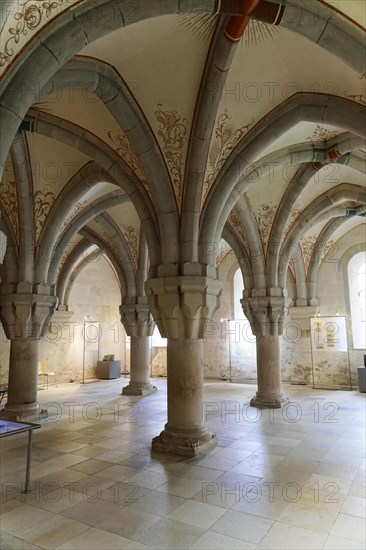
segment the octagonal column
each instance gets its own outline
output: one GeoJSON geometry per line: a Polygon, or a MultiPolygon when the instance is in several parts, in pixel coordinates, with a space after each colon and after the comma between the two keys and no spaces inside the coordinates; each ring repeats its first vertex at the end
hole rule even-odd
{"type": "Polygon", "coordinates": [[[217,437],[211,434],[203,417],[203,374],[202,341],[206,327],[219,305],[219,296],[221,292],[221,283],[214,278],[197,276],[179,276],[175,277],[164,277],[148,280],[146,284],[146,292],[149,298],[150,307],[162,335],[168,339],[167,352],[167,362],[168,418],[163,431],[152,442],[152,450],[187,456],[194,456],[212,449],[217,443],[217,437]]]}
{"type": "Polygon", "coordinates": [[[121,319],[126,331],[127,335],[131,337],[130,358],[130,379],[129,384],[122,389],[122,395],[130,395],[145,396],[156,392],[157,388],[150,382],[150,363],[151,359],[150,346],[150,341],[155,325],[149,309],[147,297],[126,297],[120,308],[121,319]]]}
{"type": "MultiPolygon", "coordinates": [[[[53,314],[56,302],[56,297],[45,294],[4,294],[0,296],[1,318],[6,336],[11,342],[8,387],[8,399],[1,416],[10,419],[19,419],[38,420],[40,411],[40,405],[37,399],[38,373],[38,352],[39,340],[44,334],[53,314]]],[[[40,290],[47,292],[48,288],[40,290]]]]}
{"type": "Polygon", "coordinates": [[[250,405],[260,408],[279,408],[288,400],[283,394],[282,387],[280,357],[280,337],[282,333],[285,312],[289,302],[285,295],[285,291],[280,288],[270,288],[267,295],[267,289],[253,289],[243,292],[243,298],[241,302],[244,313],[250,322],[253,333],[256,337],[257,365],[257,393],[251,400],[250,405]]]}

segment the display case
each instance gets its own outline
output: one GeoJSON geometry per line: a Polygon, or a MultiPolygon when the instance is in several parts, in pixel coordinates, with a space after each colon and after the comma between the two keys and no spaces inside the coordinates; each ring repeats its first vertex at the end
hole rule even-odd
{"type": "Polygon", "coordinates": [[[97,379],[112,379],[119,378],[121,374],[121,360],[105,360],[97,362],[97,379]]]}

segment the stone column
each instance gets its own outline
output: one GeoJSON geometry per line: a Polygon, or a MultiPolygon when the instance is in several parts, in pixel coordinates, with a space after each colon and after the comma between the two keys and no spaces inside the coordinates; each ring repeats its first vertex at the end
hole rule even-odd
{"type": "Polygon", "coordinates": [[[21,293],[26,283],[20,283],[17,287],[17,293],[9,294],[1,294],[0,299],[0,314],[6,336],[11,342],[8,388],[8,399],[2,414],[5,418],[14,420],[19,419],[38,420],[40,411],[40,405],[37,400],[38,370],[38,348],[39,340],[44,334],[53,314],[57,298],[46,293],[50,291],[49,287],[44,287],[40,285],[38,289],[45,294],[21,293]]]}
{"type": "Polygon", "coordinates": [[[147,297],[126,297],[120,308],[121,319],[126,331],[127,335],[131,337],[130,360],[130,379],[129,384],[122,389],[122,395],[130,395],[145,396],[156,392],[157,388],[150,382],[150,363],[151,359],[150,352],[150,341],[155,325],[149,309],[147,297]]]}
{"type": "Polygon", "coordinates": [[[187,456],[193,456],[206,452],[217,445],[217,437],[212,435],[204,421],[202,340],[206,328],[219,304],[219,296],[221,292],[221,283],[212,277],[186,276],[163,277],[148,280],[146,284],[146,292],[149,298],[150,307],[162,335],[168,338],[167,361],[168,418],[163,432],[152,440],[152,450],[187,456]]]}
{"type": "Polygon", "coordinates": [[[282,334],[285,311],[289,304],[285,290],[280,288],[270,288],[268,294],[266,289],[253,289],[243,292],[242,308],[251,325],[253,333],[256,337],[257,361],[257,373],[258,389],[256,394],[251,401],[251,405],[260,408],[280,408],[283,403],[287,401],[283,394],[282,389],[280,358],[280,335],[282,334]]]}

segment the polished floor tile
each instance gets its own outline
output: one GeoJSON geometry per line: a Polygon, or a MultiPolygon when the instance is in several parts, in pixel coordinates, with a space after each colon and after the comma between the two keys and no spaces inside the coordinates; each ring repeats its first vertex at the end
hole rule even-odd
{"type": "Polygon", "coordinates": [[[322,549],[325,543],[327,536],[325,533],[321,533],[300,527],[276,522],[269,530],[256,548],[263,550],[315,550],[322,549]]]}
{"type": "Polygon", "coordinates": [[[305,387],[285,387],[291,398],[291,406],[284,410],[257,410],[249,406],[253,386],[207,381],[205,388],[207,404],[206,411],[217,411],[207,415],[211,430],[219,439],[218,445],[205,456],[189,458],[150,451],[151,439],[163,429],[166,421],[166,379],[157,379],[158,393],[143,399],[121,396],[121,380],[100,381],[83,385],[62,385],[48,389],[47,402],[59,405],[61,413],[41,421],[42,429],[34,433],[31,493],[23,494],[27,445],[22,435],[1,439],[1,547],[7,550],[62,549],[90,550],[109,549],[143,550],[156,549],[257,549],[356,549],[364,547],[365,514],[365,456],[364,443],[365,401],[357,391],[350,392],[315,390],[305,387]],[[295,423],[292,417],[295,413],[299,416],[295,423]]]}

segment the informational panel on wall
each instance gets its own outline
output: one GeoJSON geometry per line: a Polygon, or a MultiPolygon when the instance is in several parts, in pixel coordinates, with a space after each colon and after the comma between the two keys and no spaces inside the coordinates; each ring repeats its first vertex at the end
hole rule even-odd
{"type": "Polygon", "coordinates": [[[331,388],[352,389],[352,384],[347,339],[346,318],[338,316],[328,317],[316,317],[310,319],[312,368],[313,388],[331,388]]]}
{"type": "Polygon", "coordinates": [[[248,319],[237,319],[229,320],[221,319],[221,343],[227,347],[229,368],[227,372],[222,373],[226,374],[230,381],[249,381],[256,380],[257,376],[256,369],[256,339],[252,332],[248,319]]]}
{"type": "Polygon", "coordinates": [[[310,326],[312,342],[312,347],[313,351],[348,351],[346,325],[346,321],[345,317],[335,316],[333,317],[320,317],[310,318],[310,326]]]}
{"type": "Polygon", "coordinates": [[[90,378],[94,377],[93,375],[96,371],[97,362],[99,359],[99,344],[101,336],[101,330],[99,322],[89,321],[85,321],[83,328],[83,383],[86,378],[90,378]]]}

